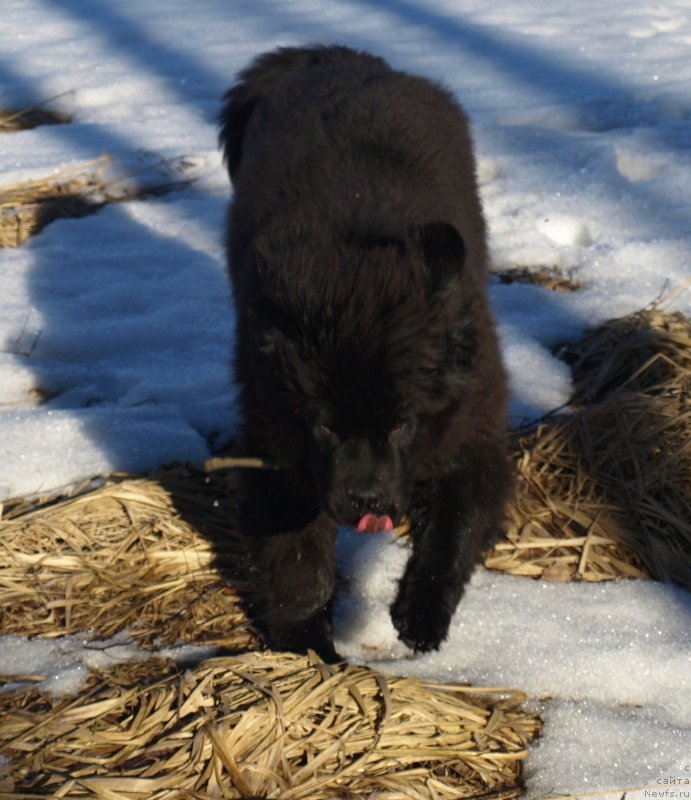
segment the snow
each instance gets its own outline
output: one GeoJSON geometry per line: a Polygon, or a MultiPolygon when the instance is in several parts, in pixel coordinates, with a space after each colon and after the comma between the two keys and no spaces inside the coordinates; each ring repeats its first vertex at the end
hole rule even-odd
{"type": "MultiPolygon", "coordinates": [[[[79,692],[86,681],[90,670],[103,670],[112,668],[118,664],[136,661],[143,661],[151,657],[151,653],[138,647],[128,635],[120,633],[106,640],[95,640],[85,634],[73,634],[56,639],[27,639],[12,635],[1,637],[4,647],[2,661],[2,674],[18,676],[19,682],[5,684],[1,691],[11,691],[25,684],[27,677],[31,677],[39,689],[55,696],[68,696],[79,692]]],[[[170,658],[181,664],[190,664],[218,654],[218,649],[213,647],[181,645],[173,648],[162,648],[156,652],[163,658],[170,658]]]]}
{"type": "MultiPolygon", "coordinates": [[[[233,435],[236,423],[230,365],[233,328],[223,261],[222,221],[229,188],[216,145],[215,117],[222,92],[251,57],[271,47],[315,41],[340,42],[377,51],[398,67],[441,80],[457,93],[473,122],[481,186],[495,268],[556,266],[582,286],[575,294],[554,294],[532,286],[493,284],[490,289],[514,393],[512,421],[539,416],[569,400],[570,372],[553,354],[555,347],[580,335],[585,328],[666,298],[667,307],[691,313],[691,291],[675,292],[691,279],[691,58],[691,9],[686,0],[581,2],[568,5],[497,0],[200,0],[192,5],[175,0],[89,0],[5,0],[0,38],[0,107],[25,107],[56,96],[50,105],[74,115],[72,123],[0,135],[0,186],[49,175],[108,153],[123,172],[174,160],[193,185],[163,197],[112,205],[93,217],[55,222],[23,247],[0,254],[0,499],[49,493],[87,478],[117,470],[145,471],[172,460],[202,461],[233,435]]],[[[689,777],[691,768],[689,594],[669,586],[642,582],[572,585],[545,584],[477,571],[453,624],[451,639],[438,654],[410,659],[395,638],[386,608],[405,555],[399,545],[374,536],[362,550],[345,536],[340,559],[352,579],[339,607],[339,646],[345,654],[405,673],[517,686],[541,698],[546,730],[525,765],[532,796],[643,787],[676,790],[669,776],[689,777]]],[[[0,643],[0,672],[58,672],[60,657],[84,675],[78,641],[16,643],[6,639],[0,643]]]]}
{"type": "Polygon", "coordinates": [[[650,582],[628,581],[562,584],[521,579],[477,569],[453,621],[449,639],[439,652],[415,657],[397,638],[388,611],[407,557],[407,546],[390,535],[364,535],[342,530],[339,540],[339,565],[347,583],[337,608],[336,641],[338,651],[351,661],[374,664],[383,671],[431,679],[471,682],[476,685],[519,687],[534,698],[555,698],[545,705],[545,731],[528,759],[526,777],[532,796],[633,787],[649,784],[691,755],[691,595],[684,590],[650,582]]]}

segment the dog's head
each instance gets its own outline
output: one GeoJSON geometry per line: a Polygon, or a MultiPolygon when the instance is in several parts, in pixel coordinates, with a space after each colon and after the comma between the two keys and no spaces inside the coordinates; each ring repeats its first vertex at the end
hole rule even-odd
{"type": "Polygon", "coordinates": [[[417,422],[414,415],[389,417],[359,430],[353,428],[350,420],[344,425],[342,421],[330,416],[318,418],[308,433],[309,462],[323,506],[338,523],[351,526],[361,531],[390,530],[399,523],[406,511],[411,479],[412,449],[417,433],[417,422]]]}
{"type": "Polygon", "coordinates": [[[463,311],[469,300],[460,288],[464,264],[464,241],[452,227],[441,223],[411,230],[405,236],[373,239],[343,248],[323,247],[320,243],[285,241],[260,254],[258,269],[263,288],[264,305],[256,312],[256,359],[254,363],[277,406],[290,412],[276,415],[285,425],[290,418],[300,430],[300,449],[307,458],[322,505],[338,522],[364,530],[391,529],[407,511],[415,465],[429,443],[430,428],[460,401],[469,366],[476,353],[476,318],[463,311]],[[274,254],[281,251],[281,268],[274,254]]]}

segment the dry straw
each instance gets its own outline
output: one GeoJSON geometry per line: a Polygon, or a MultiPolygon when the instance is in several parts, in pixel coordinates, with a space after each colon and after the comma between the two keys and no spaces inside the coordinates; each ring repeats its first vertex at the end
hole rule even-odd
{"type": "Polygon", "coordinates": [[[64,124],[71,122],[70,115],[60,111],[45,107],[73,92],[67,91],[46,99],[37,104],[16,110],[0,109],[0,134],[20,131],[45,125],[64,124]]]}
{"type": "Polygon", "coordinates": [[[327,666],[305,657],[286,654],[265,653],[209,660],[186,672],[160,662],[124,666],[93,677],[78,698],[54,699],[34,689],[0,695],[0,752],[12,759],[2,796],[15,799],[43,796],[111,800],[194,798],[279,798],[283,800],[368,800],[443,800],[468,797],[509,798],[519,795],[520,766],[527,742],[537,733],[538,719],[516,708],[523,696],[392,677],[359,666],[327,666]]]}
{"type": "Polygon", "coordinates": [[[4,633],[55,637],[87,630],[105,639],[126,628],[144,646],[186,640],[213,642],[234,649],[245,649],[257,641],[240,605],[242,549],[231,527],[232,503],[227,486],[200,474],[168,472],[163,478],[116,481],[64,501],[31,509],[11,507],[0,525],[0,630],[4,633]]]}
{"type": "Polygon", "coordinates": [[[572,278],[557,267],[542,266],[535,268],[518,267],[506,269],[495,273],[500,282],[505,284],[520,283],[537,286],[550,291],[563,292],[573,292],[579,290],[579,285],[572,278]]]}
{"type": "Polygon", "coordinates": [[[487,559],[487,566],[516,574],[560,580],[650,576],[665,580],[674,580],[691,589],[691,323],[682,314],[668,314],[652,309],[607,323],[561,353],[571,363],[575,381],[574,414],[552,417],[538,427],[517,433],[515,441],[519,478],[518,500],[510,512],[507,541],[501,541],[487,559]]]}
{"type": "Polygon", "coordinates": [[[151,183],[132,180],[135,176],[154,168],[166,167],[166,164],[156,164],[128,174],[114,174],[111,159],[105,156],[94,161],[85,163],[59,172],[46,178],[0,187],[0,247],[17,247],[56,219],[81,217],[94,213],[107,204],[162,194],[190,183],[176,178],[151,183]]]}
{"type": "Polygon", "coordinates": [[[110,163],[107,157],[60,172],[50,177],[16,184],[0,188],[0,247],[18,247],[53,221],[60,218],[84,216],[97,210],[103,203],[103,198],[95,194],[110,163]]]}
{"type": "Polygon", "coordinates": [[[68,124],[71,120],[69,115],[62,112],[35,107],[16,111],[0,110],[0,133],[9,132],[15,132],[45,125],[60,124],[68,124]]]}

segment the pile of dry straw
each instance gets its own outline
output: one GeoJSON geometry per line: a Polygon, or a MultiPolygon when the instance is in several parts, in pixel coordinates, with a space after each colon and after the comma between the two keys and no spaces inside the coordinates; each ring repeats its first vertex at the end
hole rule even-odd
{"type": "MultiPolygon", "coordinates": [[[[179,641],[215,643],[245,655],[209,660],[187,670],[154,659],[93,674],[79,697],[58,700],[42,693],[26,675],[20,688],[0,694],[0,754],[10,759],[0,778],[2,796],[16,799],[41,796],[119,798],[225,797],[230,798],[413,798],[512,797],[520,792],[520,762],[539,722],[519,705],[522,696],[500,689],[480,690],[391,677],[362,667],[328,667],[304,656],[255,652],[256,636],[245,614],[244,553],[232,529],[234,490],[226,470],[210,465],[207,475],[181,470],[146,479],[117,478],[58,502],[7,504],[0,526],[0,628],[3,633],[52,637],[87,629],[101,639],[127,629],[143,648],[179,641]]],[[[515,435],[520,492],[511,510],[507,535],[487,557],[487,566],[529,576],[593,580],[649,574],[691,586],[691,505],[691,327],[684,317],[650,310],[606,325],[563,353],[572,365],[576,381],[575,411],[515,435]]]]}
{"type": "Polygon", "coordinates": [[[154,181],[134,179],[142,174],[167,165],[153,164],[129,173],[116,172],[110,157],[104,156],[96,160],[60,171],[48,177],[7,186],[0,187],[0,247],[19,247],[28,239],[38,233],[50,223],[58,219],[83,217],[95,213],[107,204],[154,195],[161,195],[190,183],[173,175],[162,180],[158,175],[154,181]]]}
{"type": "Polygon", "coordinates": [[[18,247],[55,219],[85,216],[98,210],[107,200],[102,190],[104,183],[104,175],[110,165],[108,158],[102,158],[46,178],[0,187],[0,247],[18,247]]]}
{"type": "Polygon", "coordinates": [[[143,646],[195,640],[218,644],[236,650],[247,649],[257,642],[240,606],[242,552],[238,539],[228,531],[231,500],[227,487],[202,475],[171,472],[159,479],[116,480],[67,500],[32,509],[9,507],[0,526],[0,610],[2,632],[30,636],[55,637],[88,629],[104,639],[126,629],[143,646]]]}
{"type": "Polygon", "coordinates": [[[535,718],[515,709],[521,695],[498,699],[489,692],[469,693],[467,689],[387,676],[362,667],[327,666],[305,657],[283,654],[255,653],[233,658],[209,659],[193,670],[182,671],[160,662],[126,666],[92,677],[80,697],[60,700],[47,698],[35,689],[1,697],[3,752],[19,760],[5,786],[12,798],[44,796],[114,798],[280,798],[284,800],[324,800],[336,798],[414,798],[513,797],[519,792],[505,789],[517,783],[519,763],[536,728],[535,718]]]}
{"type": "Polygon", "coordinates": [[[649,310],[607,323],[574,345],[563,348],[562,355],[570,362],[575,378],[574,413],[552,416],[537,427],[515,433],[514,440],[519,476],[517,503],[511,509],[506,541],[500,542],[486,560],[488,567],[517,574],[559,580],[596,580],[647,575],[691,588],[691,323],[682,315],[649,310]]]}
{"type": "MultiPolygon", "coordinates": [[[[55,699],[30,686],[0,695],[0,753],[11,760],[4,779],[7,798],[50,796],[115,798],[172,797],[283,798],[458,798],[481,795],[506,798],[517,795],[526,744],[537,733],[537,717],[519,708],[523,696],[511,691],[439,685],[387,676],[366,668],[326,666],[308,658],[286,654],[255,653],[206,661],[186,671],[155,659],[94,674],[77,698],[55,699]]],[[[218,644],[241,652],[256,647],[256,639],[243,611],[243,551],[227,525],[233,514],[232,487],[214,476],[169,472],[159,479],[121,480],[44,507],[9,506],[0,529],[0,603],[3,633],[50,636],[86,630],[101,638],[127,629],[143,648],[182,640],[218,644]]]]}
{"type": "MultiPolygon", "coordinates": [[[[79,217],[93,213],[107,203],[138,196],[137,192],[120,177],[107,176],[112,165],[109,158],[105,157],[54,174],[46,178],[0,187],[0,247],[18,247],[53,221],[60,218],[79,217]]],[[[71,120],[70,116],[62,112],[45,108],[43,103],[38,106],[14,111],[0,110],[0,134],[9,133],[51,124],[68,124],[71,120]]]]}

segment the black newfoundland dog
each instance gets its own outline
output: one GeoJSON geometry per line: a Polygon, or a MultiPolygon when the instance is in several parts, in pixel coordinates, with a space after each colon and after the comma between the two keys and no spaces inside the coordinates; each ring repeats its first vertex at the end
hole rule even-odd
{"type": "Polygon", "coordinates": [[[465,584],[490,536],[499,530],[511,481],[504,440],[505,377],[486,294],[487,256],[485,229],[476,183],[474,156],[465,116],[449,92],[427,80],[392,70],[383,59],[343,47],[283,48],[254,60],[226,95],[221,117],[221,140],[234,190],[229,216],[228,252],[237,316],[235,364],[243,416],[242,451],[266,458],[275,468],[244,473],[240,524],[250,543],[260,625],[270,647],[298,650],[313,648],[326,659],[336,660],[329,612],[335,587],[335,534],[339,523],[366,532],[389,530],[408,517],[413,549],[390,613],[402,641],[418,652],[440,647],[465,584]]]}

